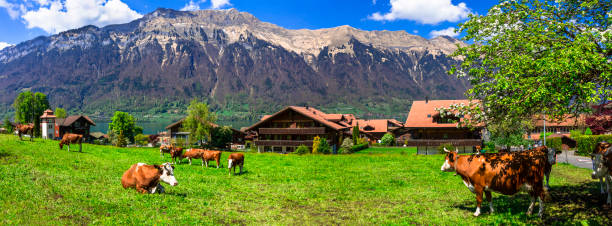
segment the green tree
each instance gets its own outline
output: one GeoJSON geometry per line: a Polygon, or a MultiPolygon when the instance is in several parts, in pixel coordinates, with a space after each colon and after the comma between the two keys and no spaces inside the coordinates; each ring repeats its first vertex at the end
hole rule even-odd
{"type": "Polygon", "coordinates": [[[381,139],[382,144],[384,144],[386,146],[391,146],[395,144],[395,139],[394,135],[390,133],[386,133],[381,139]]]}
{"type": "Polygon", "coordinates": [[[588,126],[585,130],[584,135],[593,135],[593,134],[590,128],[588,126]]]}
{"type": "Polygon", "coordinates": [[[141,133],[142,134],[137,134],[134,138],[136,144],[143,145],[143,146],[148,144],[149,142],[149,136],[145,135],[141,133]]]}
{"type": "Polygon", "coordinates": [[[45,110],[49,108],[49,103],[46,95],[40,92],[32,93],[31,91],[27,91],[19,94],[15,100],[13,106],[15,109],[15,116],[16,122],[24,124],[27,123],[34,123],[34,136],[40,136],[41,131],[40,126],[40,118],[45,110]]]}
{"type": "Polygon", "coordinates": [[[353,127],[352,132],[352,138],[353,138],[352,140],[356,143],[354,144],[359,144],[359,127],[358,123],[353,127]]]}
{"type": "Polygon", "coordinates": [[[319,136],[315,136],[313,140],[312,152],[313,154],[317,154],[319,151],[320,142],[321,138],[319,136]]]}
{"type": "Polygon", "coordinates": [[[13,131],[13,127],[9,119],[9,116],[5,116],[5,118],[3,122],[3,128],[5,128],[7,132],[12,133],[13,131]]]}
{"type": "Polygon", "coordinates": [[[451,68],[449,73],[468,79],[472,86],[466,93],[469,99],[483,101],[472,109],[472,122],[498,122],[511,118],[522,118],[544,113],[555,119],[561,119],[567,114],[575,114],[590,111],[590,105],[607,99],[612,93],[612,79],[611,66],[612,50],[610,42],[612,38],[611,1],[587,0],[582,1],[574,0],[504,0],[489,10],[487,14],[470,15],[468,21],[459,25],[457,32],[465,33],[463,40],[473,44],[461,47],[452,55],[463,60],[459,66],[451,68]]]}
{"type": "Polygon", "coordinates": [[[191,144],[195,141],[211,140],[212,125],[216,120],[216,115],[209,111],[208,105],[206,103],[200,102],[194,99],[191,102],[187,110],[188,114],[186,118],[183,123],[184,128],[189,132],[190,132],[189,141],[191,144]]]}
{"type": "Polygon", "coordinates": [[[228,126],[223,126],[221,127],[214,127],[211,136],[210,146],[211,144],[213,147],[224,148],[229,148],[228,145],[232,140],[233,136],[233,130],[228,126]]]}
{"type": "Polygon", "coordinates": [[[116,111],[111,119],[111,123],[109,123],[108,133],[122,134],[122,137],[126,138],[130,140],[130,142],[134,142],[135,130],[135,121],[132,115],[125,112],[116,111]]]}
{"type": "Polygon", "coordinates": [[[116,138],[116,146],[119,147],[123,147],[127,146],[127,142],[123,133],[123,131],[120,131],[116,138]]]}
{"type": "Polygon", "coordinates": [[[306,154],[311,152],[310,151],[308,147],[304,145],[300,145],[296,150],[294,153],[300,155],[306,154]]]}
{"type": "Polygon", "coordinates": [[[330,154],[331,152],[331,148],[329,144],[326,139],[327,138],[321,138],[319,142],[318,148],[317,152],[323,154],[330,154]]]}
{"type": "Polygon", "coordinates": [[[511,118],[507,118],[509,119],[487,125],[487,131],[491,132],[491,137],[490,142],[498,146],[505,147],[505,149],[509,150],[511,146],[527,146],[529,143],[529,141],[525,140],[523,136],[529,131],[533,128],[532,120],[528,118],[521,119],[511,118]]]}
{"type": "Polygon", "coordinates": [[[66,118],[67,116],[66,110],[63,108],[58,107],[56,108],[55,109],[55,116],[58,118],[66,118]]]}

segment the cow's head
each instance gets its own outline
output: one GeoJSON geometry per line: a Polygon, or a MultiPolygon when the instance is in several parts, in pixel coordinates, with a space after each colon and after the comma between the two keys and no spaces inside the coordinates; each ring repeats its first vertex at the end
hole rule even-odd
{"type": "Polygon", "coordinates": [[[163,163],[163,164],[156,167],[157,169],[158,167],[161,172],[160,179],[163,182],[168,184],[172,186],[176,186],[178,183],[175,177],[174,176],[174,166],[169,163],[163,163]]]}
{"type": "Polygon", "coordinates": [[[446,154],[445,161],[441,168],[441,170],[447,172],[451,172],[455,171],[456,159],[457,161],[458,155],[458,149],[455,150],[457,151],[450,151],[445,148],[444,147],[444,151],[448,154],[446,154]]]}
{"type": "Polygon", "coordinates": [[[612,148],[610,143],[604,142],[599,142],[596,146],[591,156],[593,165],[592,164],[593,171],[592,175],[591,175],[593,179],[597,179],[602,178],[607,175],[609,170],[607,166],[607,161],[612,158],[612,148]]]}

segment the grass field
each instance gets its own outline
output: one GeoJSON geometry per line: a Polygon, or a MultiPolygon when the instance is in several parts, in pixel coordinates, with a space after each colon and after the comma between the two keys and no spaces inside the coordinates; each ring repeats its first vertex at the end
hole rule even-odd
{"type": "MultiPolygon", "coordinates": [[[[493,195],[497,213],[489,214],[486,208],[480,217],[472,217],[476,198],[465,187],[458,176],[440,171],[443,155],[425,156],[415,155],[413,149],[368,149],[352,155],[293,155],[245,153],[245,174],[238,176],[228,176],[227,168],[201,168],[199,160],[193,165],[183,164],[176,166],[175,173],[180,185],[173,187],[164,184],[167,194],[140,195],[134,190],[124,190],[120,183],[121,174],[135,162],[161,163],[158,150],[151,148],[118,148],[84,144],[82,153],[59,150],[57,142],[38,139],[33,142],[17,140],[14,136],[0,135],[0,224],[224,224],[418,224],[566,224],[605,224],[610,223],[612,212],[604,203],[595,181],[589,179],[590,171],[561,164],[554,166],[551,182],[551,196],[543,219],[525,215],[529,198],[524,194],[509,196],[493,195]]],[[[224,152],[222,164],[227,167],[226,159],[228,154],[224,152]]]]}

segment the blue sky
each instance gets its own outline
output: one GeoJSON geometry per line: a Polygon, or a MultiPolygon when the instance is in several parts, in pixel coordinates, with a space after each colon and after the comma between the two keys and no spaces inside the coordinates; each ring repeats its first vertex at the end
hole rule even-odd
{"type": "Polygon", "coordinates": [[[365,30],[402,30],[428,38],[443,34],[461,37],[461,35],[452,33],[452,27],[466,20],[468,13],[483,14],[498,1],[488,0],[381,0],[310,0],[304,1],[270,0],[261,1],[253,0],[0,0],[0,49],[7,44],[15,44],[43,35],[51,35],[65,30],[92,24],[99,26],[116,23],[128,22],[161,7],[166,8],[190,10],[205,9],[223,9],[234,8],[240,11],[249,12],[261,20],[292,29],[306,28],[311,29],[326,28],[346,25],[365,30]]]}

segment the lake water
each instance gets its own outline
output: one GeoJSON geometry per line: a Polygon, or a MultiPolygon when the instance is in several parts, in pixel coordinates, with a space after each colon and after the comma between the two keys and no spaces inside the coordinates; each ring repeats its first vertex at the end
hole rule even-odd
{"type": "MultiPolygon", "coordinates": [[[[166,131],[165,127],[179,120],[176,120],[161,119],[157,121],[136,122],[136,125],[143,127],[143,134],[156,134],[163,131],[166,131]]],[[[110,120],[106,120],[94,119],[96,126],[90,128],[90,132],[98,132],[107,133],[108,127],[110,120]]],[[[242,127],[248,126],[254,123],[252,122],[241,122],[233,121],[229,122],[221,121],[217,124],[224,125],[229,125],[236,129],[240,129],[242,127]]]]}

